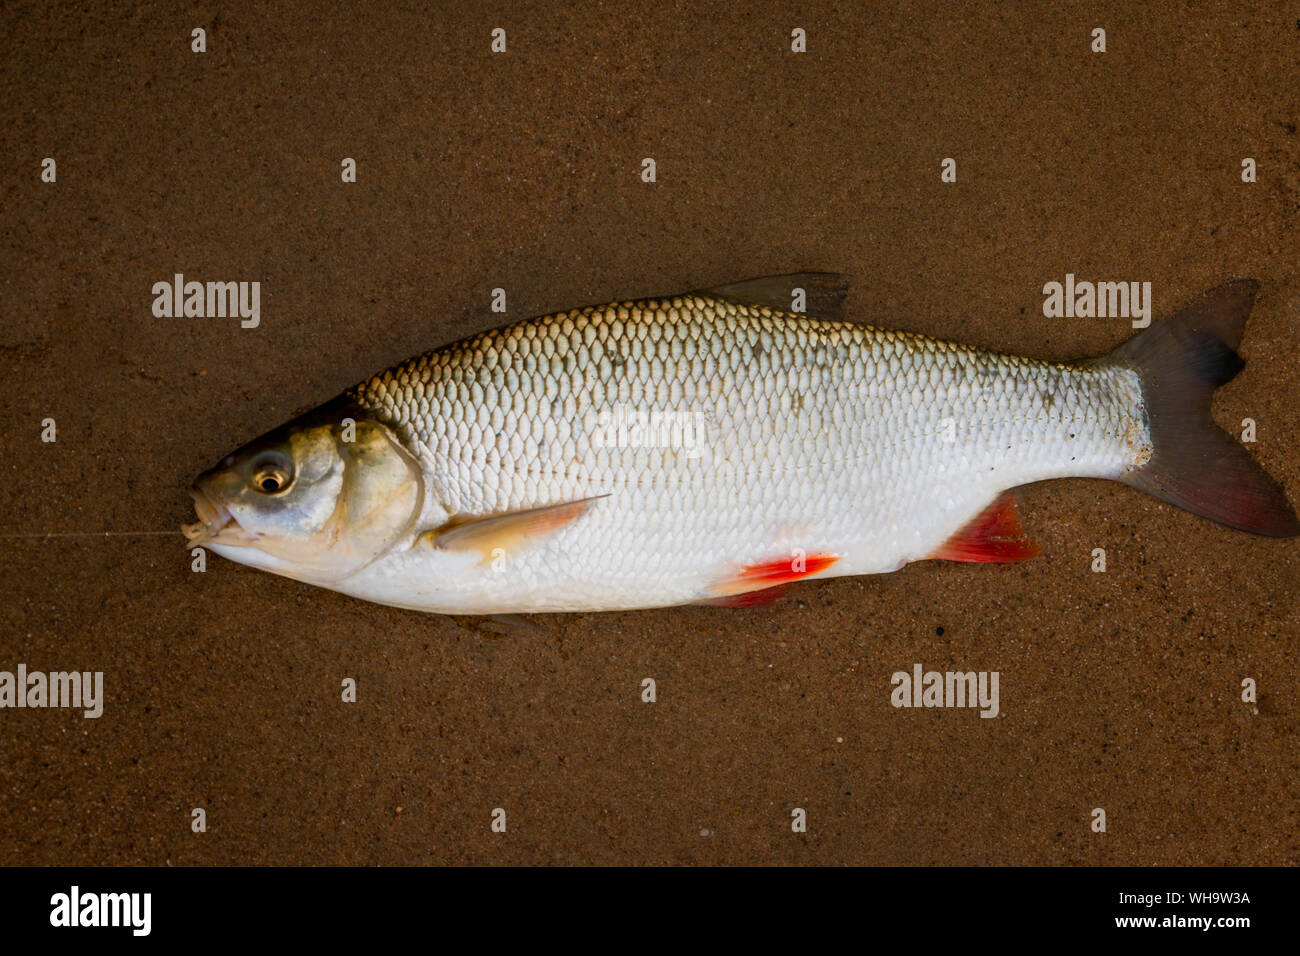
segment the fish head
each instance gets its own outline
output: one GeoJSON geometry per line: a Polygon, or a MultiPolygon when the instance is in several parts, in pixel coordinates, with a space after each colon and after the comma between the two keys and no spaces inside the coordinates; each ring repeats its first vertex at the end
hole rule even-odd
{"type": "Polygon", "coordinates": [[[362,569],[403,540],[415,526],[423,504],[422,470],[392,430],[358,407],[336,400],[247,444],[198,477],[190,491],[199,520],[183,527],[189,547],[206,547],[234,561],[313,583],[335,583],[362,569]]]}

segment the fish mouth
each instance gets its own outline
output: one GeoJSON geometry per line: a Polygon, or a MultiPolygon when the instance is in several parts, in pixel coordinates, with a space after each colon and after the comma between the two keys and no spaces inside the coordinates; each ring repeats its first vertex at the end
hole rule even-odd
{"type": "Polygon", "coordinates": [[[251,545],[255,539],[245,531],[226,507],[208,496],[199,485],[195,484],[188,490],[194,504],[198,521],[182,525],[182,532],[187,540],[187,548],[215,543],[242,546],[251,545]]]}

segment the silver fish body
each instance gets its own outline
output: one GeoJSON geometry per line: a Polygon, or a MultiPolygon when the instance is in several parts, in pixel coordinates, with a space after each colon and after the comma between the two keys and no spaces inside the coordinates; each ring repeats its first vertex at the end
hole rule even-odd
{"type": "MultiPolygon", "coordinates": [[[[392,436],[419,491],[401,528],[340,574],[258,565],[384,604],[452,614],[629,609],[712,601],[746,603],[746,597],[799,578],[887,572],[921,559],[1004,560],[1027,555],[1006,542],[1022,533],[989,509],[1008,488],[1049,478],[1085,475],[1143,484],[1160,429],[1146,400],[1141,357],[1123,353],[1074,365],[990,353],[925,337],[792,313],[765,301],[746,302],[744,284],[723,295],[703,293],[586,308],[517,323],[419,356],[357,385],[338,402],[339,420],[375,422],[392,436]]],[[[213,548],[239,561],[250,547],[212,541],[213,548]]]]}

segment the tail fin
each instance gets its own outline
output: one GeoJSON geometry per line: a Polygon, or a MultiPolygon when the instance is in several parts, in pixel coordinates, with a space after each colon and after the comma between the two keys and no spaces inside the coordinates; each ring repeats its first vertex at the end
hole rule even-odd
{"type": "Polygon", "coordinates": [[[1300,535],[1300,524],[1280,485],[1260,467],[1237,441],[1216,426],[1209,411],[1213,391],[1233,378],[1244,364],[1236,351],[1259,284],[1252,280],[1237,280],[1211,290],[1173,316],[1157,322],[1108,355],[1105,360],[1134,369],[1139,374],[1154,453],[1149,462],[1119,479],[1166,502],[1227,526],[1263,535],[1285,537],[1300,535]]]}

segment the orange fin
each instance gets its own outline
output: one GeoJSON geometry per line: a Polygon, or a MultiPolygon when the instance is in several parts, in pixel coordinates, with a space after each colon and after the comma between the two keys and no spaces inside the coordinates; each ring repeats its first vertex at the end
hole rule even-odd
{"type": "Polygon", "coordinates": [[[783,584],[756,590],[707,600],[699,603],[711,606],[728,607],[741,607],[764,606],[775,604],[784,598],[788,590],[783,584]]]}
{"type": "Polygon", "coordinates": [[[1027,537],[1021,525],[1015,495],[1011,492],[1004,492],[976,517],[951,537],[928,558],[966,562],[1014,562],[1029,559],[1041,553],[1041,548],[1027,537]]]}
{"type": "Polygon", "coordinates": [[[790,557],[748,565],[736,574],[715,584],[712,591],[722,598],[751,594],[812,576],[829,568],[839,560],[839,556],[817,553],[804,555],[800,553],[790,557]]]}

